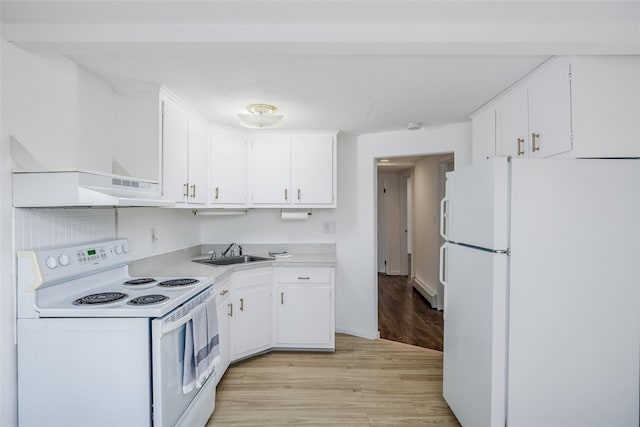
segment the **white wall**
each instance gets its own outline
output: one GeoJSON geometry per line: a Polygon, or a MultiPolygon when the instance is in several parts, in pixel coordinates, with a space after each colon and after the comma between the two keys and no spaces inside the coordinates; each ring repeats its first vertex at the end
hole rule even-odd
{"type": "Polygon", "coordinates": [[[340,331],[364,337],[374,338],[378,336],[377,309],[376,236],[376,213],[375,194],[376,158],[385,157],[438,154],[453,152],[455,157],[456,165],[460,166],[471,163],[471,128],[469,122],[430,129],[423,129],[416,131],[399,131],[362,135],[358,137],[354,147],[352,142],[339,145],[339,176],[337,252],[338,260],[336,300],[336,328],[340,331]]]}
{"type": "Polygon", "coordinates": [[[440,199],[440,162],[447,157],[439,156],[428,156],[416,162],[414,169],[413,240],[412,269],[416,281],[430,296],[437,295],[439,279],[439,256],[440,236],[439,231],[440,199]]]}
{"type": "Polygon", "coordinates": [[[200,224],[190,209],[129,208],[117,210],[117,236],[123,238],[128,238],[134,260],[186,248],[200,244],[200,224]],[[154,229],[157,240],[152,242],[151,235],[151,229],[154,229]]]}
{"type": "Polygon", "coordinates": [[[203,244],[221,244],[235,242],[242,244],[277,243],[336,243],[335,233],[323,233],[323,224],[327,222],[336,223],[336,209],[314,209],[309,219],[296,221],[284,221],[280,219],[280,209],[259,209],[248,211],[247,215],[239,216],[199,216],[201,227],[201,240],[203,244]]]}

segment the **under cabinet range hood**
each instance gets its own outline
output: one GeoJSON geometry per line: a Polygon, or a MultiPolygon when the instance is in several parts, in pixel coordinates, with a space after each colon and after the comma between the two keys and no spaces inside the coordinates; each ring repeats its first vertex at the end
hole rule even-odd
{"type": "Polygon", "coordinates": [[[154,181],[88,171],[50,171],[46,172],[13,172],[13,207],[170,207],[175,206],[175,201],[160,200],[161,193],[159,184],[154,181]]]}

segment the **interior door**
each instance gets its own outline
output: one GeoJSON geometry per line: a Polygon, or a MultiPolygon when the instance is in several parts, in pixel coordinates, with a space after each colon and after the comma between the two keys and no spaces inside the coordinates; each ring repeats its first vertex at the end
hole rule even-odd
{"type": "Polygon", "coordinates": [[[506,351],[506,315],[508,256],[454,244],[445,244],[447,264],[445,278],[446,299],[445,304],[443,396],[462,425],[505,427],[506,351]]]}

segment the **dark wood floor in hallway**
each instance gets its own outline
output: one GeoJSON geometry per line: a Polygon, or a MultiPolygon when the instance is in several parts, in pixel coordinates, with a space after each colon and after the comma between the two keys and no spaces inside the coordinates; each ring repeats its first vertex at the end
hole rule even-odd
{"type": "Polygon", "coordinates": [[[441,351],[443,350],[443,342],[444,324],[442,311],[431,308],[429,303],[407,282],[407,276],[389,276],[383,273],[378,273],[378,315],[381,338],[441,351]]]}

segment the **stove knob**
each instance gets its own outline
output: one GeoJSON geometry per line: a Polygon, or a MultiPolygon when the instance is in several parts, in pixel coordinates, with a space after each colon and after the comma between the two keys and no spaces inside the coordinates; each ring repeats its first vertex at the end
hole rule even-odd
{"type": "Polygon", "coordinates": [[[58,261],[61,266],[65,266],[69,265],[70,259],[69,261],[69,257],[65,254],[63,254],[58,257],[58,261]]]}
{"type": "Polygon", "coordinates": [[[115,253],[118,255],[122,254],[123,252],[123,247],[120,245],[116,245],[114,249],[115,253]]]}
{"type": "Polygon", "coordinates": [[[46,259],[46,265],[51,269],[52,269],[56,268],[58,264],[56,258],[52,256],[48,256],[46,259]]]}
{"type": "Polygon", "coordinates": [[[130,249],[128,244],[126,243],[122,245],[122,249],[124,253],[128,253],[130,249]]]}

